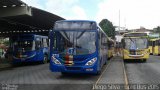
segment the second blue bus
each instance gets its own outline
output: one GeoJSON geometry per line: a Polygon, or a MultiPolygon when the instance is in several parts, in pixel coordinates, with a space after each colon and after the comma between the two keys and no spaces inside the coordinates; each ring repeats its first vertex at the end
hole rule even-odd
{"type": "Polygon", "coordinates": [[[11,44],[12,50],[12,58],[13,64],[17,64],[25,62],[38,62],[47,63],[48,59],[49,51],[48,42],[49,44],[48,40],[48,36],[37,35],[31,34],[21,34],[23,35],[19,35],[10,37],[11,44]]]}

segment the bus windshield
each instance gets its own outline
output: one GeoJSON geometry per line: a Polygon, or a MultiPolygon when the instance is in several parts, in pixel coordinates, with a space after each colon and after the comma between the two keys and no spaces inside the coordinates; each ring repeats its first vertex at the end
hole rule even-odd
{"type": "Polygon", "coordinates": [[[96,48],[95,41],[96,43],[96,32],[88,31],[84,30],[80,31],[82,30],[77,31],[73,30],[74,31],[68,31],[64,30],[66,31],[57,31],[53,34],[55,34],[54,37],[55,38],[54,41],[55,39],[54,44],[54,50],[59,52],[61,54],[67,54],[78,55],[91,54],[95,52],[96,48]]]}
{"type": "Polygon", "coordinates": [[[126,38],[125,41],[125,48],[128,49],[132,49],[136,50],[139,49],[143,49],[147,48],[147,43],[148,45],[147,40],[146,38],[126,38]]]}
{"type": "Polygon", "coordinates": [[[22,50],[27,51],[35,50],[34,43],[34,41],[30,40],[26,40],[22,41],[14,41],[13,44],[14,51],[18,51],[21,52],[22,50]]]}

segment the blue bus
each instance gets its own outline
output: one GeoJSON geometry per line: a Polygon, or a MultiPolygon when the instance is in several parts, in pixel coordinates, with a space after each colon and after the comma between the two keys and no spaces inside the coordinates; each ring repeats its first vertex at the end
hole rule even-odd
{"type": "Polygon", "coordinates": [[[49,44],[48,40],[48,36],[44,36],[31,34],[21,34],[23,35],[19,35],[10,37],[11,44],[12,50],[12,58],[13,64],[17,64],[25,62],[38,62],[47,63],[48,59],[49,52],[49,48],[48,44],[49,44]]]}
{"type": "Polygon", "coordinates": [[[61,72],[62,74],[71,73],[83,73],[100,74],[101,72],[102,67],[107,61],[108,49],[107,40],[107,36],[104,32],[97,24],[95,21],[81,20],[63,20],[55,22],[54,28],[50,33],[49,38],[50,36],[50,70],[53,72],[61,72]]]}

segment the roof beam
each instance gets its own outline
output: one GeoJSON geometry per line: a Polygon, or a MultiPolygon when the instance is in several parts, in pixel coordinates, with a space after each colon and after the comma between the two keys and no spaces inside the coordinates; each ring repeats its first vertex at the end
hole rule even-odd
{"type": "Polygon", "coordinates": [[[27,15],[32,16],[31,9],[31,7],[27,6],[18,6],[14,7],[6,7],[0,8],[0,11],[4,13],[0,13],[0,17],[4,17],[13,16],[23,15],[27,15]]]}

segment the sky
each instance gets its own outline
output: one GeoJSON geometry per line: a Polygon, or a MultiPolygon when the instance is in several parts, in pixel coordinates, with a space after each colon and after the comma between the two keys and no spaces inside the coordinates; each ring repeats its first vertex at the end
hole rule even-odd
{"type": "Polygon", "coordinates": [[[136,29],[142,27],[144,27],[148,29],[152,29],[158,26],[160,26],[160,4],[159,6],[160,0],[22,0],[30,6],[36,7],[41,9],[52,13],[60,16],[66,19],[79,19],[94,20],[98,22],[99,23],[102,19],[106,19],[110,20],[113,24],[115,26],[119,26],[119,22],[120,20],[120,25],[121,27],[125,27],[129,29],[136,29]]]}

